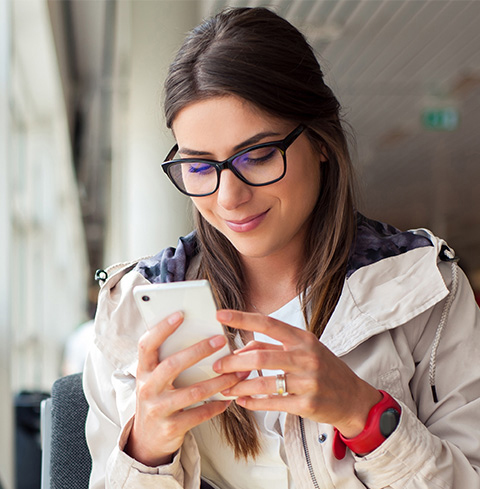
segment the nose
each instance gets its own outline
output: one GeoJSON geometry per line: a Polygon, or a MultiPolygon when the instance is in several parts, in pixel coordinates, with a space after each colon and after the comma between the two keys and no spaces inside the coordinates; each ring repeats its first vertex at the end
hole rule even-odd
{"type": "Polygon", "coordinates": [[[221,171],[220,183],[217,192],[217,204],[227,210],[232,210],[249,201],[252,195],[253,188],[242,181],[229,169],[226,169],[221,171]]]}

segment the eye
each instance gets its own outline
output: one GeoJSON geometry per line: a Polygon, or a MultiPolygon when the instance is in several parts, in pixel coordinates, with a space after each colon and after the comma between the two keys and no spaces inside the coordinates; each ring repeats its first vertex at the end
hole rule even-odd
{"type": "Polygon", "coordinates": [[[247,164],[252,165],[257,165],[268,162],[277,157],[280,153],[277,147],[271,146],[266,146],[268,147],[257,148],[241,155],[237,158],[236,158],[234,163],[237,165],[243,165],[247,164]]]}
{"type": "Polygon", "coordinates": [[[189,174],[190,173],[197,174],[206,174],[211,172],[214,171],[214,167],[211,165],[205,163],[197,162],[186,163],[189,174]]]}

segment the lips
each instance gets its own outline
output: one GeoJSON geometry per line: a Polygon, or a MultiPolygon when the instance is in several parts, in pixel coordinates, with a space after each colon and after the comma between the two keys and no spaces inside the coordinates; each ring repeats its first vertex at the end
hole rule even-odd
{"type": "Polygon", "coordinates": [[[225,222],[230,229],[236,232],[246,232],[251,231],[257,227],[263,221],[267,214],[268,210],[264,212],[259,214],[253,215],[241,220],[225,220],[225,222]]]}

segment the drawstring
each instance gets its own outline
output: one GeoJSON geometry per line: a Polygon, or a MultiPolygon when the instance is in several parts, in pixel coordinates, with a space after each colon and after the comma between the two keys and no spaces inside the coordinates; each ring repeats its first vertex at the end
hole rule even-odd
{"type": "Polygon", "coordinates": [[[436,365],[436,361],[437,351],[444,327],[448,318],[449,312],[456,295],[458,283],[458,266],[455,260],[451,262],[452,282],[451,291],[444,305],[441,317],[432,346],[430,358],[429,379],[434,402],[437,403],[438,399],[435,383],[436,365]]]}

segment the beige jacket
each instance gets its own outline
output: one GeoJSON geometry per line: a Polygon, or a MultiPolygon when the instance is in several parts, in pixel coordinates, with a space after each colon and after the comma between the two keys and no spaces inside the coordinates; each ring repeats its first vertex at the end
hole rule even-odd
{"type": "MultiPolygon", "coordinates": [[[[332,427],[288,414],[285,429],[285,443],[289,466],[297,488],[398,489],[440,488],[473,489],[480,488],[480,313],[467,280],[454,261],[441,261],[439,257],[444,242],[428,234],[432,246],[419,247],[360,268],[346,279],[341,297],[322,337],[321,341],[361,377],[376,387],[387,391],[402,404],[402,414],[398,428],[380,447],[365,457],[358,457],[348,451],[344,460],[336,460],[332,452],[332,427]],[[433,401],[431,383],[436,385],[438,402],[433,401]]],[[[198,488],[200,483],[200,458],[194,437],[190,432],[172,464],[156,468],[146,467],[127,456],[122,450],[127,438],[135,408],[136,344],[145,329],[132,298],[132,287],[149,282],[130,264],[110,271],[100,293],[96,327],[96,343],[87,360],[84,376],[84,388],[90,407],[87,423],[87,439],[94,459],[90,488],[198,488]]],[[[234,486],[225,480],[222,489],[234,486]]]]}

